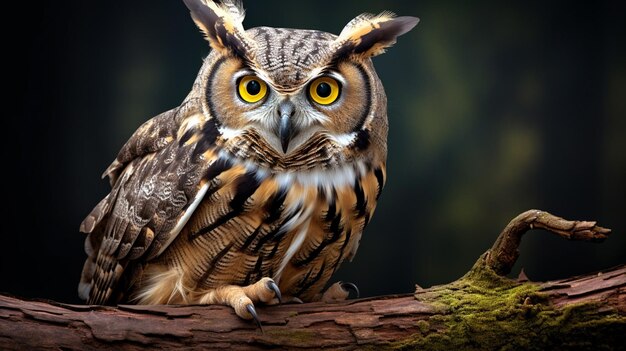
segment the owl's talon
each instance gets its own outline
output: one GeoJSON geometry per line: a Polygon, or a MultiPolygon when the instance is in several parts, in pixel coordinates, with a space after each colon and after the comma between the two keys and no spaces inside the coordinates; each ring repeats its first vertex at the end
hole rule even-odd
{"type": "Polygon", "coordinates": [[[278,300],[279,303],[282,303],[282,296],[278,286],[277,285],[273,280],[269,280],[267,283],[267,288],[272,291],[274,292],[275,296],[278,300]]]}
{"type": "Polygon", "coordinates": [[[285,302],[285,303],[290,304],[301,304],[305,303],[299,298],[297,297],[288,297],[285,302]]]}
{"type": "Polygon", "coordinates": [[[255,321],[261,331],[263,332],[262,326],[255,309],[253,304],[249,304],[245,306],[247,310],[255,321]]]}
{"type": "Polygon", "coordinates": [[[341,288],[349,292],[352,291],[356,295],[354,299],[358,299],[360,296],[360,292],[358,288],[354,283],[348,282],[342,282],[341,284],[341,288]]]}
{"type": "Polygon", "coordinates": [[[348,282],[343,282],[339,281],[330,286],[319,298],[319,300],[329,303],[335,302],[348,300],[351,292],[358,298],[360,294],[359,290],[355,284],[348,282]]]}

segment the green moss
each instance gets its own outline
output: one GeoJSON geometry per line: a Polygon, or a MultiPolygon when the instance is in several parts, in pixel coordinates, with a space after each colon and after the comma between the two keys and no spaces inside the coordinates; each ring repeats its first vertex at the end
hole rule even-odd
{"type": "Polygon", "coordinates": [[[430,329],[430,325],[427,321],[421,320],[420,320],[417,322],[417,326],[422,334],[426,334],[428,333],[430,329]]]}
{"type": "Polygon", "coordinates": [[[607,350],[621,343],[621,339],[626,331],[626,317],[613,310],[599,315],[597,304],[591,303],[572,305],[557,309],[549,304],[547,296],[541,293],[537,285],[529,283],[521,283],[499,276],[484,264],[482,257],[465,276],[456,282],[416,293],[416,299],[431,304],[435,304],[444,314],[431,318],[425,325],[430,329],[444,330],[441,332],[425,333],[423,326],[419,327],[421,333],[417,333],[409,338],[390,345],[390,349],[453,350],[482,350],[486,349],[509,350],[579,349],[607,350]]]}

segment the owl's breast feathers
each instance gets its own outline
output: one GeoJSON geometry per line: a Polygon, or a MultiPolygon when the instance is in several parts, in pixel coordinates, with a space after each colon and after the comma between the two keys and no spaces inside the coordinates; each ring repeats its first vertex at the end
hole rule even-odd
{"type": "Polygon", "coordinates": [[[79,287],[79,294],[91,303],[109,303],[132,299],[141,303],[193,303],[194,293],[225,284],[247,285],[265,276],[274,277],[284,295],[299,296],[304,301],[315,299],[342,261],[355,254],[362,231],[371,217],[385,180],[385,162],[337,154],[330,144],[315,140],[301,145],[309,150],[292,152],[293,156],[277,156],[252,138],[227,145],[223,143],[218,125],[195,110],[198,103],[187,103],[147,122],[131,137],[107,172],[112,182],[112,191],[94,209],[81,225],[81,230],[89,234],[84,247],[88,255],[79,287]]]}

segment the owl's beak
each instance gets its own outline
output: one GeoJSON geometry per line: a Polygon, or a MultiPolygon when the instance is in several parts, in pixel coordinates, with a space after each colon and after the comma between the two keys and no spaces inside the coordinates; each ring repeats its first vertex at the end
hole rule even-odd
{"type": "Polygon", "coordinates": [[[295,110],[295,107],[293,103],[287,100],[280,103],[278,107],[278,112],[280,117],[279,124],[279,137],[281,142],[281,146],[284,153],[287,153],[289,143],[293,135],[292,124],[291,118],[294,114],[295,110]]]}
{"type": "Polygon", "coordinates": [[[291,131],[290,133],[291,126],[290,117],[287,115],[281,115],[280,119],[279,132],[280,139],[283,152],[286,153],[288,148],[289,142],[291,138],[291,131]]]}

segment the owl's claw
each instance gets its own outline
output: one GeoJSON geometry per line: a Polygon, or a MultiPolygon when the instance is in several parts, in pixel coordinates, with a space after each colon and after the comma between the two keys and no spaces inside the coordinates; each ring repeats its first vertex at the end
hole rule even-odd
{"type": "Polygon", "coordinates": [[[282,303],[282,295],[278,286],[270,277],[265,277],[252,284],[247,286],[227,285],[221,286],[217,288],[202,292],[200,297],[195,297],[195,301],[201,304],[219,304],[231,306],[239,317],[248,320],[253,319],[262,332],[261,323],[254,305],[256,303],[275,304],[277,301],[282,303]]]}
{"type": "Polygon", "coordinates": [[[249,304],[245,306],[247,310],[255,321],[261,331],[263,332],[262,326],[255,309],[253,304],[249,304]]]}
{"type": "Polygon", "coordinates": [[[350,291],[358,298],[360,294],[359,290],[355,284],[348,282],[337,282],[329,287],[320,297],[321,301],[329,303],[347,300],[350,296],[350,291]]]}
{"type": "Polygon", "coordinates": [[[358,288],[354,283],[348,282],[342,282],[341,284],[341,288],[349,292],[352,291],[356,295],[354,299],[358,299],[360,295],[360,292],[358,288]]]}
{"type": "Polygon", "coordinates": [[[278,300],[279,303],[282,303],[282,296],[278,286],[277,285],[273,280],[268,280],[267,284],[267,288],[274,292],[275,296],[278,300]]]}

